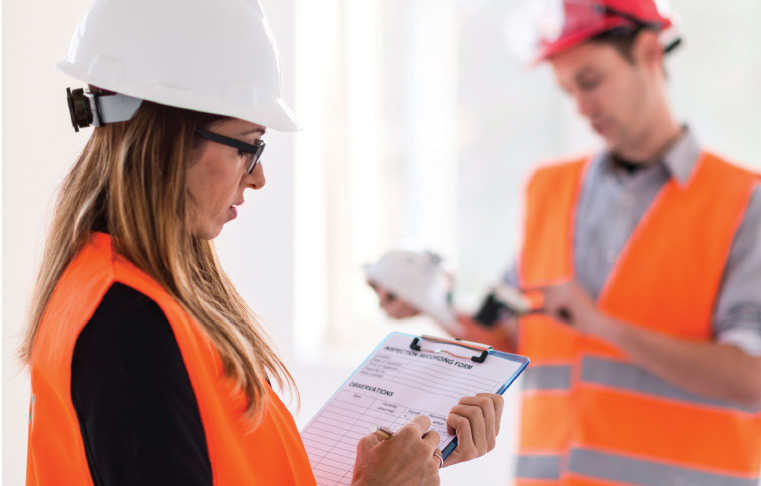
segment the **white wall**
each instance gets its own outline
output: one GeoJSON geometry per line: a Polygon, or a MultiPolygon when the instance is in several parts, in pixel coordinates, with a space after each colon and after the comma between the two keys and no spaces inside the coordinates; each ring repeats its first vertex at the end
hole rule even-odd
{"type": "Polygon", "coordinates": [[[54,64],[64,58],[71,34],[87,7],[87,2],[14,2],[3,2],[3,142],[2,151],[3,173],[3,293],[2,297],[3,351],[3,484],[14,485],[23,484],[26,450],[26,430],[29,394],[28,375],[20,371],[14,357],[26,305],[44,235],[46,217],[53,192],[85,140],[86,133],[74,134],[66,107],[64,78],[55,71],[54,64]]]}
{"type": "MultiPolygon", "coordinates": [[[[452,239],[441,242],[459,262],[458,274],[465,292],[476,293],[498,275],[512,252],[519,182],[535,160],[588,144],[592,139],[556,90],[546,68],[529,72],[508,58],[502,31],[506,12],[516,3],[502,0],[439,0],[457,29],[447,41],[452,43],[457,82],[436,95],[457,106],[457,192],[458,208],[446,227],[459,229],[452,239]]],[[[65,101],[65,87],[77,85],[54,70],[55,63],[64,58],[70,37],[91,0],[7,0],[3,1],[2,260],[3,485],[24,484],[29,382],[13,358],[43,239],[53,193],[89,134],[72,131],[65,101]]],[[[326,125],[334,128],[333,142],[349,136],[371,141],[382,133],[384,145],[399,135],[391,163],[414,163],[416,139],[404,130],[425,124],[424,120],[408,120],[410,98],[401,98],[382,108],[398,112],[390,125],[376,126],[377,134],[354,126],[344,132],[346,120],[330,118],[314,120],[309,91],[299,91],[293,80],[313,77],[295,29],[329,7],[338,16],[337,0],[262,0],[281,50],[285,99],[302,104],[308,131],[296,135],[270,134],[264,162],[268,180],[266,189],[249,195],[238,220],[227,228],[218,243],[226,267],[251,305],[272,325],[274,335],[299,383],[304,403],[297,420],[302,426],[367,351],[364,344],[335,357],[316,355],[307,360],[293,355],[297,332],[308,332],[317,308],[309,298],[309,287],[295,285],[295,275],[305,274],[296,248],[313,244],[327,252],[337,236],[327,232],[319,242],[296,202],[296,186],[330,183],[320,171],[329,171],[331,157],[310,157],[322,139],[308,135],[326,125]],[[312,179],[296,178],[293,167],[311,171],[312,179]],[[294,148],[300,136],[311,143],[294,148]]],[[[674,8],[682,13],[687,43],[670,64],[675,108],[710,145],[756,168],[761,168],[761,55],[756,47],[761,44],[761,2],[744,0],[720,4],[707,0],[674,0],[674,8]]],[[[498,451],[479,461],[443,472],[444,484],[463,484],[467,478],[487,484],[504,484],[510,474],[515,427],[515,401],[512,393],[498,451]]],[[[401,33],[426,43],[428,33],[414,33],[431,20],[425,10],[438,3],[427,0],[350,0],[384,6],[383,20],[395,7],[414,2],[403,24],[390,26],[380,21],[373,24],[388,48],[401,33]]],[[[372,65],[384,74],[378,85],[351,87],[366,96],[393,83],[407,66],[394,64],[400,52],[372,51],[385,58],[372,65]]],[[[413,233],[410,214],[425,213],[426,207],[400,207],[393,197],[388,200],[397,210],[385,223],[403,220],[413,233]]],[[[334,59],[339,71],[352,71],[341,64],[364,53],[348,50],[334,59]]],[[[335,299],[318,279],[313,294],[335,299]]],[[[359,164],[361,143],[354,141],[350,161],[359,164]]],[[[396,188],[392,194],[413,202],[409,188],[396,188]]],[[[422,330],[427,324],[417,321],[407,330],[422,330]]],[[[330,35],[331,17],[320,35],[330,35]]],[[[360,305],[375,305],[366,294],[360,305]]],[[[373,101],[359,98],[374,110],[373,101]]],[[[373,163],[386,164],[387,157],[373,163]]]]}

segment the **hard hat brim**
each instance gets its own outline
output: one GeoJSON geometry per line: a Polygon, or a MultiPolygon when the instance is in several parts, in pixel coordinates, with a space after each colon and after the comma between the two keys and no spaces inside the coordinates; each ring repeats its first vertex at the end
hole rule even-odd
{"type": "Polygon", "coordinates": [[[578,46],[591,39],[597,35],[620,26],[629,25],[625,20],[614,18],[609,18],[603,22],[572,34],[563,36],[558,40],[541,46],[538,54],[534,60],[535,65],[578,46]]]}

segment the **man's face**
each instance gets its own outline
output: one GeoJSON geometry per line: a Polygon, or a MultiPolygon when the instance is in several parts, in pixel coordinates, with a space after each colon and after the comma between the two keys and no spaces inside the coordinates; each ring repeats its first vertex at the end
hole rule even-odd
{"type": "Polygon", "coordinates": [[[562,89],[572,97],[580,114],[588,120],[594,131],[603,137],[609,149],[614,151],[624,149],[640,142],[647,132],[654,102],[653,90],[650,79],[642,65],[637,59],[635,46],[634,61],[627,60],[611,45],[588,42],[560,54],[550,60],[557,80],[562,89]]]}

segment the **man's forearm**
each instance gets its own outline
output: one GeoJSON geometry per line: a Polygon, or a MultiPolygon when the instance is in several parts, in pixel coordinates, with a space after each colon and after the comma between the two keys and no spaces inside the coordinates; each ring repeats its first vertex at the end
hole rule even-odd
{"type": "Polygon", "coordinates": [[[725,400],[752,407],[761,407],[761,357],[754,357],[731,345],[712,342],[697,342],[680,339],[630,325],[605,316],[605,324],[598,326],[598,336],[614,344],[627,353],[634,362],[668,382],[702,396],[725,400]]]}

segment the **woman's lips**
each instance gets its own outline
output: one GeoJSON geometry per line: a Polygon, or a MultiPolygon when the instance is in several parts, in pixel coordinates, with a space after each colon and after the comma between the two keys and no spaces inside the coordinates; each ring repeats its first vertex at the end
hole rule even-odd
{"type": "Polygon", "coordinates": [[[238,201],[233,203],[228,209],[231,219],[235,219],[237,217],[238,211],[238,207],[242,205],[245,201],[242,199],[238,201]]]}

